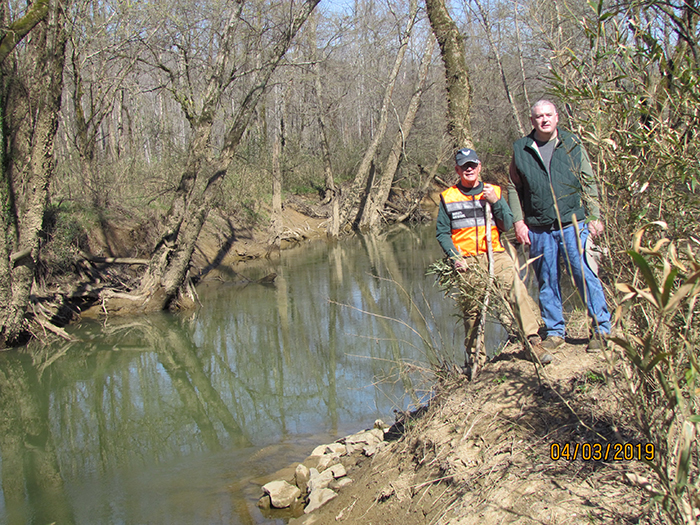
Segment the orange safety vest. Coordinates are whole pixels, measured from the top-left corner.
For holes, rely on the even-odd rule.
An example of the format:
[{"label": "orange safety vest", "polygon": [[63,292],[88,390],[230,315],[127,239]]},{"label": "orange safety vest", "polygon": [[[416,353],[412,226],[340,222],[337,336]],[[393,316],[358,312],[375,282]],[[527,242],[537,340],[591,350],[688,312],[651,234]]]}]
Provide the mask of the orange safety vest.
[{"label": "orange safety vest", "polygon": [[[464,256],[472,256],[487,252],[486,225],[485,207],[487,202],[484,198],[483,191],[476,195],[471,196],[463,194],[457,187],[453,186],[442,192],[441,197],[451,221],[451,236],[457,250]],[[505,250],[500,241],[499,231],[495,224],[495,219],[492,214],[491,238],[493,251],[498,252]],[[493,186],[500,200],[501,194],[500,186]]]}]

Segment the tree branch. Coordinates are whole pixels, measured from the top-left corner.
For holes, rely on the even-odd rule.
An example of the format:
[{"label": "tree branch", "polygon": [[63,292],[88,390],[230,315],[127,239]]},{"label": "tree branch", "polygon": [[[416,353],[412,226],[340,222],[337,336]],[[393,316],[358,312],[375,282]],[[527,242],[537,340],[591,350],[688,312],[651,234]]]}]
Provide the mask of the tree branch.
[{"label": "tree branch", "polygon": [[5,34],[0,42],[0,65],[5,60],[17,45],[39,22],[46,18],[49,8],[49,0],[36,0],[24,16],[10,25]]}]

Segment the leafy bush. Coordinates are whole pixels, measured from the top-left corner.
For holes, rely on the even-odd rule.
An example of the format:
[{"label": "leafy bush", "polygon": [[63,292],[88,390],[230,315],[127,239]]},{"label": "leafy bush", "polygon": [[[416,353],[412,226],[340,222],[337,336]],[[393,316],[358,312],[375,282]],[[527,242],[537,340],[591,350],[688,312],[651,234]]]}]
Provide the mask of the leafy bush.
[{"label": "leafy bush", "polygon": [[624,350],[626,357],[627,398],[645,438],[657,448],[654,460],[649,462],[657,476],[660,486],[652,489],[653,496],[675,523],[695,523],[700,511],[700,488],[697,425],[700,421],[700,367],[697,350],[700,346],[700,322],[696,311],[700,297],[700,258],[688,242],[684,243],[685,249],[679,252],[674,243],[663,237],[651,249],[641,246],[642,229],[635,237],[634,247],[628,253],[638,272],[632,283],[618,283],[617,288],[625,294],[617,316],[623,329],[619,336],[611,339]]}]

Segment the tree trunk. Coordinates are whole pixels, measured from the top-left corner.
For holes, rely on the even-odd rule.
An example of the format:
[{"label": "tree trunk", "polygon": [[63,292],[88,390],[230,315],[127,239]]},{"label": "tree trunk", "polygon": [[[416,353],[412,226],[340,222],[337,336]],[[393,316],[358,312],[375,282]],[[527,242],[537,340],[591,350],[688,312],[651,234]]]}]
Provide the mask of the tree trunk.
[{"label": "tree trunk", "polygon": [[55,168],[53,151],[61,99],[66,38],[64,28],[64,2],[51,2],[45,17],[35,24],[21,60],[14,54],[2,62],[2,136],[6,139],[2,146],[3,157],[0,166],[2,173],[0,194],[3,232],[0,249],[0,347],[24,342],[28,335],[27,315],[36,264],[39,257],[40,233],[48,197],[48,190]]},{"label": "tree trunk", "polygon": [[320,77],[320,66],[317,60],[314,42],[314,64],[313,68],[314,80],[314,94],[320,137],[324,169],[325,193],[323,203],[331,205],[331,220],[328,235],[333,238],[337,237],[339,233],[340,212],[338,191],[335,185],[331,159],[330,149],[325,118],[325,114],[322,103],[322,85]]},{"label": "tree trunk", "polygon": [[[274,114],[275,125],[272,149],[272,218],[270,226],[270,232],[269,251],[280,248],[281,244],[282,224],[282,194],[283,172],[281,167],[280,158],[282,154],[285,114],[285,110],[281,107],[286,103],[280,100],[279,85],[274,88],[275,95]],[[282,98],[286,98],[283,94]]]},{"label": "tree trunk", "polygon": [[471,99],[471,91],[464,47],[464,38],[448,11],[444,0],[426,0],[426,7],[431,26],[440,47],[445,70],[448,99],[448,132],[452,138],[454,150],[473,146],[470,117]]},{"label": "tree trunk", "polygon": [[493,31],[487,13],[484,9],[480,0],[473,0],[477,6],[478,10],[478,15],[481,23],[484,28],[488,42],[494,54],[504,88],[505,93],[507,98],[520,135],[525,135],[525,131],[517,108],[514,100],[506,77],[500,52],[498,47],[494,42],[492,37]]},{"label": "tree trunk", "polygon": [[419,71],[415,89],[402,124],[395,137],[392,148],[382,170],[379,182],[368,197],[359,224],[360,230],[376,229],[381,221],[381,213],[388,199],[394,178],[407,140],[412,128],[420,103],[434,48],[435,39],[429,36],[426,42],[426,46]]},{"label": "tree trunk", "polygon": [[339,217],[339,227],[332,226],[332,231],[340,231],[346,224],[350,224],[354,227],[362,212],[362,202],[368,195],[371,187],[374,163],[377,151],[384,137],[388,122],[388,111],[395,85],[417,15],[417,0],[411,0],[409,10],[409,21],[401,39],[400,46],[396,56],[393,68],[389,76],[380,112],[380,119],[372,141],[365,153],[359,167],[352,186],[348,194],[344,199]]},{"label": "tree trunk", "polygon": [[514,8],[514,22],[516,34],[516,42],[518,53],[520,71],[523,93],[528,110],[528,115],[532,104],[531,104],[527,87],[527,76],[525,72],[525,67],[523,57],[523,50],[520,36],[519,21],[519,9],[517,0],[515,1]]},{"label": "tree trunk", "polygon": [[336,194],[336,189],[333,174],[330,150],[327,131],[326,116],[328,110],[324,107],[322,93],[323,95],[323,88],[321,80],[320,64],[317,47],[318,46],[316,29],[317,25],[317,17],[313,16],[308,27],[309,43],[311,50],[311,56],[313,80],[312,88],[313,104],[319,129],[320,140],[324,170],[325,193],[323,200],[323,204],[328,204],[335,200]]}]

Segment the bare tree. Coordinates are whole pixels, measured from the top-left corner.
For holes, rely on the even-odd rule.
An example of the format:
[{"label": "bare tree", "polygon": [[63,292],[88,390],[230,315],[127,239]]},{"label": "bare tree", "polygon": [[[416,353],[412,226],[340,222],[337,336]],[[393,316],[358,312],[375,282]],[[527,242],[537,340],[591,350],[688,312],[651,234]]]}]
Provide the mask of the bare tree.
[{"label": "bare tree", "polygon": [[[494,41],[493,34],[493,27],[490,21],[488,10],[484,8],[483,3],[479,0],[468,0],[466,3],[468,10],[475,15],[484,29],[488,43],[494,54],[504,90],[520,135],[524,135],[525,131],[520,116],[519,112],[513,97],[511,91],[506,75],[498,43]],[[475,11],[471,5],[471,1],[475,3],[477,8]]]},{"label": "bare tree", "polygon": [[320,60],[318,55],[316,30],[317,26],[317,16],[312,16],[313,23],[308,25],[308,30],[311,49],[311,55],[313,82],[312,90],[313,96],[313,103],[319,130],[319,136],[323,159],[325,188],[324,203],[328,203],[336,200],[336,191],[331,159],[326,119],[327,110],[324,106],[323,101],[323,86],[320,69]]},{"label": "bare tree", "polygon": [[[309,16],[319,0],[306,0],[299,7],[288,9],[289,18],[277,23],[278,29],[271,47],[264,49],[266,43],[260,34],[253,35],[260,45],[254,57],[246,56],[248,63],[236,63],[235,59],[240,48],[256,43],[237,39],[251,24],[244,17],[244,3],[233,1],[225,3],[228,14],[215,47],[214,61],[208,70],[206,86],[200,91],[192,71],[200,57],[194,55],[185,38],[177,42],[179,52],[174,60],[149,45],[150,61],[166,74],[169,89],[177,101],[191,128],[191,135],[184,170],[173,199],[162,235],[153,252],[148,269],[134,294],[113,294],[106,298],[106,308],[133,311],[150,311],[191,305],[194,297],[188,273],[190,262],[200,231],[213,205],[219,189],[242,138],[267,87],[271,77],[281,62],[299,28]],[[217,148],[212,141],[212,131],[220,112],[222,99],[229,88],[239,82],[242,87],[235,114],[226,127],[221,145]]]},{"label": "bare tree", "polygon": [[[90,0],[85,0],[77,7],[70,34],[69,71],[66,98],[70,102],[63,109],[64,130],[80,160],[80,183],[89,192],[91,204],[99,214],[103,214],[108,205],[109,196],[112,186],[108,182],[98,158],[103,137],[109,132],[105,129],[116,107],[120,109],[119,114],[121,118],[125,83],[130,79],[140,56],[133,47],[133,41],[138,34],[148,33],[146,40],[154,33],[154,28],[138,27],[139,20],[132,20],[136,12],[128,4],[115,6],[102,4],[96,5]],[[117,140],[117,133],[113,133],[113,140]],[[115,25],[115,18],[120,20]],[[118,148],[114,156],[118,155]]]},{"label": "bare tree", "polygon": [[381,224],[381,213],[388,200],[393,181],[401,159],[404,154],[404,148],[417,114],[434,49],[435,40],[430,34],[426,40],[426,45],[417,78],[414,93],[409,103],[408,108],[401,125],[395,136],[391,150],[381,172],[378,182],[371,190],[367,198],[359,224],[360,230],[375,229]]},{"label": "bare tree", "polygon": [[[279,249],[281,243],[281,239],[283,227],[282,222],[282,200],[283,170],[281,164],[281,158],[283,153],[284,135],[284,129],[286,118],[286,106],[285,101],[288,84],[283,88],[279,84],[274,87],[274,110],[273,112],[274,124],[272,151],[272,217],[270,227],[270,234],[269,249]],[[284,89],[285,93],[279,94]]]},{"label": "bare tree", "polygon": [[347,224],[355,225],[362,213],[363,200],[365,200],[372,182],[373,173],[375,169],[375,158],[378,149],[384,138],[388,121],[388,112],[393,92],[417,16],[417,0],[410,0],[408,21],[406,27],[402,32],[399,49],[396,55],[393,67],[388,78],[380,111],[379,123],[369,146],[366,150],[356,174],[351,188],[343,200],[339,220],[339,228],[332,227],[333,231],[337,231]]},{"label": "bare tree", "polygon": [[532,105],[529,97],[526,72],[524,62],[522,43],[520,32],[519,9],[518,0],[514,4],[514,23],[516,35],[516,43],[519,62],[519,69],[521,78],[523,94],[526,106],[529,109]]}]

